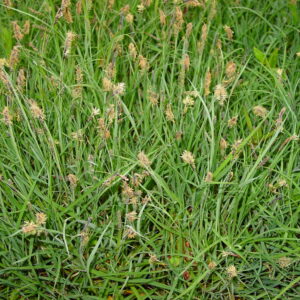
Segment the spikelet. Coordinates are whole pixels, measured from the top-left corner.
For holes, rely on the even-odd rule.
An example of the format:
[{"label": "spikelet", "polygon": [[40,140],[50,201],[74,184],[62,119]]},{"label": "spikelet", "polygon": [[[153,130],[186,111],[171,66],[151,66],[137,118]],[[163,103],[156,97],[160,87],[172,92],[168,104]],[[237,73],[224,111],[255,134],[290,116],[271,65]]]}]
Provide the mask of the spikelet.
[{"label": "spikelet", "polygon": [[286,110],[286,107],[283,107],[280,112],[277,119],[276,119],[275,123],[276,129],[280,128],[282,126],[283,120],[283,116]]},{"label": "spikelet", "polygon": [[137,155],[138,160],[141,165],[141,166],[145,167],[149,167],[152,163],[149,159],[147,155],[142,151]]},{"label": "spikelet", "polygon": [[105,70],[105,72],[108,78],[110,79],[114,78],[116,74],[116,71],[115,64],[112,62],[108,64]]},{"label": "spikelet", "polygon": [[94,117],[99,115],[100,113],[100,109],[98,108],[92,108],[92,112],[90,116],[90,119],[93,119]]},{"label": "spikelet", "polygon": [[141,55],[138,56],[139,62],[139,66],[141,70],[143,73],[147,71],[148,71],[149,67],[150,67],[149,64],[148,59]]},{"label": "spikelet", "polygon": [[76,83],[79,84],[83,82],[83,76],[81,68],[77,65],[76,68]]},{"label": "spikelet", "polygon": [[241,143],[242,145],[243,139],[239,139],[235,141],[234,142],[232,145],[232,153],[234,156],[238,156],[238,153]]},{"label": "spikelet", "polygon": [[220,147],[222,153],[225,149],[229,148],[228,147],[228,144],[226,140],[222,137],[220,140]]},{"label": "spikelet", "polygon": [[184,85],[185,80],[186,72],[189,68],[190,64],[190,59],[188,54],[184,54],[184,55],[181,61],[181,70],[179,76],[179,86],[181,87],[185,86]]},{"label": "spikelet", "polygon": [[180,131],[178,131],[177,133],[176,131],[175,138],[177,141],[180,141],[182,138],[183,133]]},{"label": "spikelet", "polygon": [[211,0],[211,5],[209,14],[208,19],[211,21],[215,16],[217,12],[217,4],[216,0]]},{"label": "spikelet", "polygon": [[238,116],[234,116],[236,117],[233,117],[227,121],[229,122],[227,123],[229,128],[231,128],[235,126],[236,126],[238,118]]},{"label": "spikelet", "polygon": [[36,223],[38,226],[45,225],[46,223],[47,218],[46,214],[42,213],[36,213]]},{"label": "spikelet", "polygon": [[141,13],[145,10],[145,6],[143,4],[139,4],[138,6],[137,4],[137,9],[139,13]]},{"label": "spikelet", "polygon": [[268,112],[268,110],[262,106],[256,106],[254,107],[253,108],[253,113],[257,116],[264,118],[267,114]]},{"label": "spikelet", "polygon": [[174,122],[174,115],[173,113],[171,104],[168,104],[165,112],[167,120],[173,122]]},{"label": "spikelet", "polygon": [[80,129],[71,133],[71,136],[75,141],[82,142],[84,141],[84,134],[82,129]]},{"label": "spikelet", "polygon": [[67,23],[71,24],[69,23],[73,23],[73,18],[69,7],[65,9],[63,13],[64,18],[67,22]]},{"label": "spikelet", "polygon": [[120,9],[121,14],[125,16],[125,15],[129,13],[130,9],[130,5],[128,4],[126,5]]},{"label": "spikelet", "polygon": [[7,89],[7,90],[11,91],[11,87],[9,78],[2,67],[0,67],[0,81],[4,84]]},{"label": "spikelet", "polygon": [[22,32],[21,28],[18,24],[17,21],[12,21],[14,22],[11,22],[13,27],[13,31],[14,37],[17,41],[21,41],[23,39],[24,35]]},{"label": "spikelet", "polygon": [[217,263],[213,261],[210,261],[208,264],[208,268],[211,270],[215,269],[217,265]]},{"label": "spikelet", "polygon": [[136,59],[137,55],[137,51],[135,47],[134,43],[130,43],[128,47],[129,52],[130,56],[134,59]]},{"label": "spikelet", "polygon": [[131,211],[133,212],[130,212],[126,214],[126,218],[129,222],[133,222],[137,219],[137,215],[136,211]]},{"label": "spikelet", "polygon": [[181,156],[182,160],[186,163],[192,166],[192,168],[196,169],[195,168],[195,160],[193,155],[190,151],[184,150],[184,151]]},{"label": "spikelet", "polygon": [[8,106],[5,106],[2,112],[3,118],[3,122],[7,125],[11,125],[13,120],[13,116],[11,114]]},{"label": "spikelet", "polygon": [[78,184],[78,180],[77,176],[73,174],[69,174],[67,177],[67,178],[70,183],[70,185],[72,189],[76,188],[77,184]]},{"label": "spikelet", "polygon": [[105,76],[102,80],[102,85],[103,89],[105,92],[109,92],[112,91],[113,87],[113,82],[112,84],[111,80],[106,77]]},{"label": "spikelet", "polygon": [[98,128],[101,135],[104,140],[108,140],[111,136],[109,129],[106,127],[104,118],[99,118],[98,121],[98,126],[99,124]]},{"label": "spikelet", "polygon": [[228,79],[232,79],[235,75],[236,71],[236,65],[233,61],[229,61],[226,65],[226,70],[225,72]]},{"label": "spikelet", "polygon": [[230,27],[226,25],[223,26],[225,27],[223,27],[227,35],[227,37],[229,40],[233,40],[233,35],[234,33]]},{"label": "spikelet", "polygon": [[11,0],[4,0],[3,3],[4,1],[4,5],[11,7],[13,6]]},{"label": "spikelet", "polygon": [[182,59],[182,64],[185,70],[188,70],[190,66],[190,58],[188,54],[184,54],[183,61]]},{"label": "spikelet", "polygon": [[212,182],[213,178],[213,173],[212,172],[208,172],[205,178],[205,182],[209,183]]},{"label": "spikelet", "polygon": [[62,0],[61,5],[61,6],[57,12],[55,19],[55,21],[56,21],[61,18],[64,17],[65,19],[68,23],[72,23],[73,21],[72,16],[70,11],[70,7],[71,3],[70,0]]},{"label": "spikelet", "polygon": [[299,136],[295,135],[291,135],[293,136],[288,137],[281,145],[279,148],[279,150],[282,150],[284,146],[292,141],[297,141],[299,140]]},{"label": "spikelet", "polygon": [[141,3],[144,7],[149,7],[151,4],[152,0],[142,0]]},{"label": "spikelet", "polygon": [[183,14],[180,8],[181,7],[176,6],[175,11],[175,22],[173,26],[174,33],[177,34],[181,31],[184,21],[183,16]]},{"label": "spikelet", "polygon": [[217,84],[219,85],[216,85],[214,93],[214,97],[219,101],[220,105],[224,105],[224,103],[227,98],[228,97],[227,92],[225,88],[222,84]]},{"label": "spikelet", "polygon": [[222,51],[222,43],[221,39],[217,39],[216,44],[216,46],[218,50]]},{"label": "spikelet", "polygon": [[138,233],[133,227],[129,226],[124,230],[124,234],[123,234],[125,238],[131,239],[135,238],[138,234]]},{"label": "spikelet", "polygon": [[112,92],[114,96],[120,96],[124,94],[125,93],[125,89],[126,87],[125,83],[118,83],[114,85],[113,84]]},{"label": "spikelet", "polygon": [[26,78],[24,69],[23,68],[19,70],[17,78],[17,85],[20,91],[24,91],[23,90],[26,84]]},{"label": "spikelet", "polygon": [[198,42],[197,45],[198,50],[200,54],[202,54],[206,43],[208,32],[208,28],[207,24],[203,24],[202,26],[201,33],[201,41]]},{"label": "spikelet", "polygon": [[31,28],[30,21],[28,20],[26,20],[23,27],[23,31],[24,35],[28,35],[30,31],[30,26]]},{"label": "spikelet", "polygon": [[76,13],[77,15],[81,15],[82,11],[82,0],[78,0],[76,3]]},{"label": "spikelet", "polygon": [[194,106],[195,101],[193,99],[190,95],[187,95],[183,100],[183,102],[184,106],[185,104],[183,113],[185,114],[187,112],[188,108]]},{"label": "spikelet", "polygon": [[210,70],[208,70],[205,75],[204,86],[204,95],[207,96],[210,94],[210,90],[211,80],[212,78]]},{"label": "spikelet", "polygon": [[110,104],[107,110],[107,118],[110,125],[116,117],[116,113],[115,106],[114,104]]},{"label": "spikelet", "polygon": [[3,68],[4,66],[8,66],[8,63],[6,59],[4,58],[0,58],[0,68]]},{"label": "spikelet", "polygon": [[108,0],[108,9],[112,9],[115,3],[115,0]]},{"label": "spikelet", "polygon": [[65,57],[65,58],[69,56],[71,51],[73,41],[75,40],[76,36],[76,34],[70,31],[68,33],[67,31],[65,43],[63,56]]},{"label": "spikelet", "polygon": [[185,36],[186,34],[186,39],[187,37],[188,39],[191,34],[193,29],[193,25],[191,22],[187,24],[186,29],[186,33]]},{"label": "spikelet", "polygon": [[148,93],[148,99],[151,103],[153,105],[157,105],[159,100],[159,95],[153,91],[151,90],[149,90]]},{"label": "spikelet", "polygon": [[44,111],[42,110],[34,100],[31,99],[28,101],[30,105],[30,110],[33,117],[40,120],[40,121],[44,121],[45,119]]},{"label": "spikelet", "polygon": [[234,265],[230,265],[226,270],[228,277],[231,279],[238,276],[238,273],[235,266]]},{"label": "spikelet", "polygon": [[204,6],[204,5],[203,3],[198,1],[199,0],[187,0],[186,2],[185,0],[185,5],[188,7],[195,7]]},{"label": "spikelet", "polygon": [[22,232],[25,234],[29,235],[33,235],[37,234],[38,230],[38,225],[31,221],[32,222],[28,222],[26,221],[22,227]]},{"label": "spikelet", "polygon": [[164,25],[162,26],[166,25],[166,16],[163,10],[160,9],[159,12],[159,16],[161,25]]},{"label": "spikelet", "polygon": [[279,266],[282,268],[288,268],[292,263],[292,259],[288,257],[284,257],[286,256],[279,258],[277,262],[278,262]]},{"label": "spikelet", "polygon": [[276,71],[276,75],[279,82],[282,82],[283,78],[283,74],[284,70],[280,68],[277,68]]},{"label": "spikelet", "polygon": [[82,87],[83,77],[81,68],[78,66],[76,66],[76,84],[77,84],[72,91],[72,95],[76,100],[76,98],[80,98],[82,95]]},{"label": "spikelet", "polygon": [[10,56],[9,61],[8,65],[9,64],[10,69],[14,69],[19,62],[19,58],[20,50],[21,46],[17,45],[15,46],[14,46],[12,50]]},{"label": "spikelet", "polygon": [[134,16],[130,13],[128,13],[125,17],[126,22],[130,24],[132,24],[134,20]]}]

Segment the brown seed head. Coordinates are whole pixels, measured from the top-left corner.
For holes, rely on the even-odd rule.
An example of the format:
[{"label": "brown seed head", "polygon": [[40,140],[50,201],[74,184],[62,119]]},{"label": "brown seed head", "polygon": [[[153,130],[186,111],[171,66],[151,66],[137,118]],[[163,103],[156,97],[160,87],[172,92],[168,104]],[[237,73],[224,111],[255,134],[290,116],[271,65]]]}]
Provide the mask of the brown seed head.
[{"label": "brown seed head", "polygon": [[166,25],[166,16],[163,10],[160,9],[159,12],[161,26],[162,24],[163,26]]},{"label": "brown seed head", "polygon": [[136,211],[131,211],[133,212],[130,212],[126,214],[126,218],[129,222],[133,222],[137,219],[137,215]]},{"label": "brown seed head", "polygon": [[64,49],[64,54],[63,52],[64,57],[68,57],[70,54],[72,46],[72,44],[76,37],[76,34],[70,31],[68,33],[67,31],[66,37]]},{"label": "brown seed head", "polygon": [[211,73],[210,70],[208,70],[205,75],[204,88],[204,95],[207,96],[210,94],[211,77]]},{"label": "brown seed head", "polygon": [[229,61],[226,65],[226,75],[228,79],[229,77],[229,79],[233,77],[235,75],[236,71],[236,65],[233,61]]},{"label": "brown seed head", "polygon": [[130,56],[134,59],[136,59],[137,55],[137,51],[134,44],[132,43],[130,43],[128,47]]},{"label": "brown seed head", "polygon": [[226,140],[222,137],[220,140],[220,147],[221,151],[223,151],[228,148],[228,144]]},{"label": "brown seed head", "polygon": [[33,117],[40,120],[40,121],[44,121],[45,119],[45,115],[43,109],[42,109],[38,106],[37,102],[33,101],[35,100],[30,99],[29,101],[30,107],[31,112]]},{"label": "brown seed head", "polygon": [[36,223],[38,226],[43,225],[45,225],[47,218],[46,214],[42,213],[36,213]]},{"label": "brown seed head", "polygon": [[193,154],[189,151],[185,150],[182,154],[181,157],[184,162],[190,165],[194,168],[195,168],[195,160]]},{"label": "brown seed head", "polygon": [[234,33],[230,27],[226,25],[223,26],[225,27],[223,27],[227,35],[227,37],[230,41],[231,40],[233,39],[233,35]]},{"label": "brown seed head", "polygon": [[219,101],[220,105],[224,105],[224,103],[228,96],[227,93],[226,88],[221,84],[217,84],[219,85],[216,85],[214,93],[214,97]]},{"label": "brown seed head", "polygon": [[175,121],[175,118],[173,113],[171,104],[168,104],[165,112],[167,120],[173,122]]},{"label": "brown seed head", "polygon": [[21,41],[23,39],[24,35],[22,32],[21,28],[18,24],[17,21],[13,21],[12,23],[13,29],[14,38],[19,41]]},{"label": "brown seed head", "polygon": [[230,265],[226,270],[227,273],[230,279],[231,279],[238,276],[238,273],[235,266],[234,265]]},{"label": "brown seed head", "polygon": [[147,58],[143,57],[145,56],[140,55],[138,56],[139,62],[139,66],[143,72],[147,71],[149,68],[150,67],[148,62]]},{"label": "brown seed head", "polygon": [[17,84],[18,88],[22,91],[24,88],[26,84],[26,78],[24,69],[23,68],[19,70],[17,78]]},{"label": "brown seed head", "polygon": [[232,117],[232,118],[228,120],[228,127],[231,128],[235,126],[236,126],[238,118],[238,116],[234,116],[236,117]]},{"label": "brown seed head", "polygon": [[71,174],[70,173],[67,177],[69,182],[70,182],[71,188],[73,188],[73,189],[77,186],[78,180],[79,179],[75,176],[77,175]]},{"label": "brown seed head", "polygon": [[31,222],[26,221],[22,227],[22,232],[28,235],[33,235],[37,234],[38,229],[38,225],[31,221]]},{"label": "brown seed head", "polygon": [[137,156],[138,159],[140,164],[144,167],[149,167],[151,164],[151,162],[147,156],[142,150]]},{"label": "brown seed head", "polygon": [[11,52],[9,62],[9,67],[12,69],[14,69],[19,62],[19,57],[21,46],[17,45],[15,46],[14,46]]},{"label": "brown seed head", "polygon": [[254,107],[253,108],[253,113],[257,116],[264,118],[267,114],[268,112],[268,110],[262,106],[256,106]]},{"label": "brown seed head", "polygon": [[3,118],[3,122],[7,125],[11,125],[13,120],[13,116],[11,114],[8,106],[5,106],[2,112]]}]

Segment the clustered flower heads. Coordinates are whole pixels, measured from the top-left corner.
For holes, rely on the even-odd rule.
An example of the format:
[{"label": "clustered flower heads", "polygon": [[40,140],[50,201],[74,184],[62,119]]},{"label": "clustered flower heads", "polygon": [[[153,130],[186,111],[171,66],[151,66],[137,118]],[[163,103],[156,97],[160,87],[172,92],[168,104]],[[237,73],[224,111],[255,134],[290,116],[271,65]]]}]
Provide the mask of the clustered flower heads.
[{"label": "clustered flower heads", "polygon": [[217,85],[216,85],[214,93],[214,97],[218,100],[221,106],[223,106],[225,102],[225,101],[228,97],[228,95],[226,89],[223,84],[219,84]]},{"label": "clustered flower heads", "polygon": [[253,112],[255,115],[260,117],[263,118],[267,115],[268,111],[265,107],[261,106],[257,106],[253,107]]},{"label": "clustered flower heads", "polygon": [[109,78],[105,77],[102,79],[102,83],[103,89],[105,92],[113,92],[111,93],[115,96],[119,96],[124,95],[126,86],[125,83],[122,82],[114,84]]},{"label": "clustered flower heads", "polygon": [[146,154],[142,151],[138,154],[138,157],[137,155],[140,164],[144,167],[149,167],[151,164],[151,162]]},{"label": "clustered flower heads", "polygon": [[43,109],[38,106],[37,102],[31,99],[28,100],[28,101],[30,105],[30,110],[33,117],[42,121],[46,120],[45,119],[45,115]]},{"label": "clustered flower heads", "polygon": [[234,265],[230,265],[226,270],[229,278],[231,279],[238,276],[238,273],[236,267]]},{"label": "clustered flower heads", "polygon": [[193,154],[189,151],[185,150],[182,154],[181,157],[184,162],[192,166],[192,168],[195,168],[195,160]]},{"label": "clustered flower heads", "polygon": [[36,220],[35,222],[31,221],[25,221],[23,226],[22,227],[22,231],[24,234],[31,235],[37,235],[41,234],[44,230],[44,227],[42,227],[46,224],[47,216],[43,213],[37,213],[36,216]]}]

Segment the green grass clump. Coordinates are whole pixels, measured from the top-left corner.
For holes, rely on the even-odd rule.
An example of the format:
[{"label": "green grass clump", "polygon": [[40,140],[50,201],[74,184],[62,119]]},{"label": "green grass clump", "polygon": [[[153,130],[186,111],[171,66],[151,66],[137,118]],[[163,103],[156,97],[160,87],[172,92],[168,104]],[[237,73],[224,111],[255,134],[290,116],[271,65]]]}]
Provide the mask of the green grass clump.
[{"label": "green grass clump", "polygon": [[300,299],[299,205],[300,201],[299,117],[300,15],[297,1],[279,0],[270,1],[234,0],[183,1],[135,0],[22,1],[6,0],[0,3],[0,109],[2,113],[0,125],[0,217],[0,296],[6,299]]}]

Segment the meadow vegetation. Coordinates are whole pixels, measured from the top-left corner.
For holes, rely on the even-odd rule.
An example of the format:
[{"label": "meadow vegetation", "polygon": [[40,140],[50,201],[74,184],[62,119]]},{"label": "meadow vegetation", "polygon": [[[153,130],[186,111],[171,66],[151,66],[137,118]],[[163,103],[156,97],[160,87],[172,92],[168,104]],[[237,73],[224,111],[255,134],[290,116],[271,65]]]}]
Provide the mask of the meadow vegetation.
[{"label": "meadow vegetation", "polygon": [[44,0],[28,1],[2,0],[0,4],[0,206],[0,291],[1,299],[267,299],[300,299],[300,249],[299,238],[300,188],[299,123],[300,20],[299,3],[295,0],[260,1],[256,0]]}]

